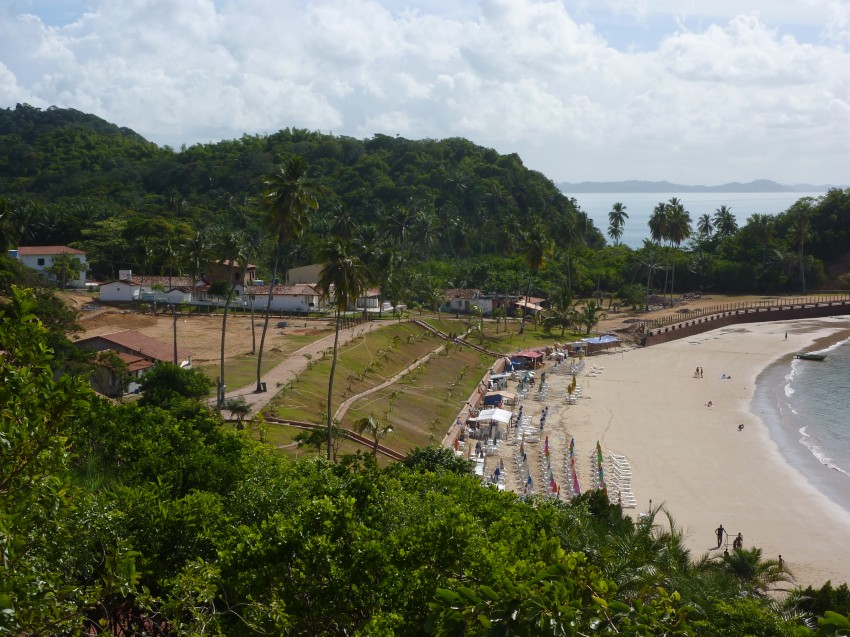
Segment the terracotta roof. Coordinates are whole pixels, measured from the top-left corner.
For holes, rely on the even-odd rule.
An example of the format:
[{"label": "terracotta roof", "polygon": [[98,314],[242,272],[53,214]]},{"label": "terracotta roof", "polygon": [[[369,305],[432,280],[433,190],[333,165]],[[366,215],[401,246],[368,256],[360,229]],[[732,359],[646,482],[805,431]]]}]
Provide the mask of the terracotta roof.
[{"label": "terracotta roof", "polygon": [[130,372],[134,372],[143,369],[153,367],[154,363],[141,357],[135,355],[122,352],[116,352],[119,358],[126,363]]},{"label": "terracotta roof", "polygon": [[83,255],[87,254],[83,251],[66,246],[19,246],[17,249],[19,256],[43,256],[62,254],[75,254]]},{"label": "terracotta roof", "polygon": [[[191,288],[193,282],[191,277],[174,276],[132,275],[128,282],[133,284],[153,286],[154,285],[162,285],[166,287],[171,286],[171,288],[179,287],[183,286]],[[208,287],[207,283],[203,278],[195,281],[196,288],[201,289]]]},{"label": "terracotta roof", "polygon": [[[134,330],[126,330],[82,339],[77,343],[81,344],[98,339],[122,346],[147,358],[165,362],[173,362],[173,345],[142,334]],[[184,360],[191,356],[191,351],[177,348],[178,360]]]},{"label": "terracotta roof", "polygon": [[[278,285],[274,287],[273,295],[286,296],[313,296],[321,294],[316,286],[308,284],[294,284],[292,285]],[[268,295],[270,286],[266,285],[262,286],[251,286],[246,288],[246,292],[250,295],[257,296]]]},{"label": "terracotta roof", "polygon": [[477,299],[480,295],[480,290],[472,288],[451,288],[445,290],[445,296],[449,299]]}]

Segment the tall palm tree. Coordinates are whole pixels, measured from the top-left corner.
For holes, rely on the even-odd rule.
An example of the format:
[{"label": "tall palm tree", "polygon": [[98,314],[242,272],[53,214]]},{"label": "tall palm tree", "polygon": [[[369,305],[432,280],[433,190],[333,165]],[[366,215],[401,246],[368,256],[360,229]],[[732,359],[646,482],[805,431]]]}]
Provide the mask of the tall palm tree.
[{"label": "tall palm tree", "polygon": [[276,238],[275,256],[265,312],[264,322],[258,355],[256,377],[257,381],[256,392],[261,391],[261,374],[264,345],[268,327],[272,301],[278,267],[283,246],[301,234],[310,221],[310,212],[318,210],[319,206],[317,198],[321,191],[321,186],[308,175],[308,164],[303,158],[294,155],[286,158],[278,171],[265,178],[261,202],[266,212],[265,222],[268,229]]},{"label": "tall palm tree", "polygon": [[613,240],[615,245],[619,245],[620,238],[622,237],[625,220],[629,218],[626,212],[626,206],[619,202],[613,203],[612,210],[608,212],[609,223],[609,227],[608,231],[609,237]]},{"label": "tall palm tree", "polygon": [[661,261],[660,249],[658,243],[644,239],[642,248],[637,253],[640,266],[646,268],[647,272],[647,277],[645,303],[645,310],[649,311],[649,299],[653,273],[658,268]]},{"label": "tall palm tree", "polygon": [[674,248],[672,267],[671,286],[670,291],[672,304],[675,276],[675,257],[681,243],[686,239],[690,237],[692,233],[690,213],[685,209],[683,204],[677,200],[675,204],[673,202],[675,198],[670,200],[667,216],[666,228],[668,238]]},{"label": "tall palm tree", "polygon": [[527,309],[529,301],[532,278],[537,275],[540,269],[544,268],[553,250],[553,243],[546,230],[540,223],[531,232],[526,241],[524,254],[526,263],[531,273],[528,280],[525,298],[526,303],[522,313],[522,319],[519,333],[523,335],[525,326],[525,312]]},{"label": "tall palm tree", "polygon": [[730,236],[736,232],[738,228],[736,219],[732,213],[730,208],[725,205],[721,205],[715,212],[714,217],[714,224],[718,235],[722,238]]},{"label": "tall palm tree", "polygon": [[697,222],[697,228],[698,232],[702,237],[709,238],[712,234],[714,230],[714,226],[712,222],[711,215],[704,213],[699,218]]},{"label": "tall palm tree", "polygon": [[229,307],[239,281],[235,280],[234,271],[236,267],[240,267],[243,273],[247,266],[249,249],[247,243],[246,237],[237,231],[225,231],[216,238],[216,251],[222,256],[221,263],[227,263],[227,280],[230,285],[223,312],[220,345],[220,372],[218,382],[217,405],[220,411],[224,400],[225,384],[225,354],[226,330]]},{"label": "tall palm tree", "polygon": [[[668,238],[668,214],[670,207],[670,203],[659,202],[655,207],[648,221],[651,237],[654,242],[659,245]],[[666,294],[667,286],[667,270],[665,267],[665,277],[662,295]],[[678,203],[678,199],[674,197],[669,201]]]},{"label": "tall palm tree", "polygon": [[329,376],[327,403],[327,424],[328,458],[330,462],[333,434],[333,415],[332,400],[334,377],[337,363],[340,320],[343,312],[354,303],[366,288],[368,283],[367,269],[359,257],[352,253],[348,243],[337,237],[331,237],[322,248],[320,257],[323,263],[318,284],[323,300],[332,300],[335,305],[335,331],[332,364]]},{"label": "tall palm tree", "polygon": [[805,267],[804,254],[804,245],[811,233],[811,225],[812,205],[813,201],[811,197],[804,197],[797,201],[788,211],[792,224],[790,236],[793,242],[798,248],[800,273],[802,285],[802,294],[806,293]]}]

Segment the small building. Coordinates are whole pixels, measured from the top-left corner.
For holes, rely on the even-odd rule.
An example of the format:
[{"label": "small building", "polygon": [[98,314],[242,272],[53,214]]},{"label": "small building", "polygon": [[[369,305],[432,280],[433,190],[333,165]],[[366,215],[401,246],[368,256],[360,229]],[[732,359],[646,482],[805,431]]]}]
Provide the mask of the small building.
[{"label": "small building", "polygon": [[100,286],[100,300],[108,302],[122,302],[137,301],[167,303],[183,303],[203,301],[208,301],[209,283],[204,279],[194,280],[190,277],[174,276],[133,275],[131,270],[121,270],[117,281],[106,282]]},{"label": "small building", "polygon": [[319,280],[320,275],[323,265],[321,264],[311,264],[289,269],[285,274],[285,280],[288,285],[307,284],[311,284],[315,285]]},{"label": "small building", "polygon": [[21,246],[14,250],[9,251],[10,256],[17,259],[22,265],[41,273],[51,281],[56,282],[55,277],[45,271],[52,266],[56,257],[60,255],[68,255],[79,260],[82,268],[77,277],[67,280],[66,285],[75,288],[86,288],[86,272],[88,268],[86,252],[66,246]]},{"label": "small building", "polygon": [[[305,313],[320,311],[324,306],[321,300],[321,294],[316,286],[307,284],[297,284],[293,285],[278,285],[273,288],[270,306],[270,311],[277,311]],[[249,302],[253,303],[254,309],[265,310],[269,301],[270,285],[256,285],[246,289]]]},{"label": "small building", "polygon": [[461,312],[468,313],[472,311],[472,306],[478,306],[484,316],[491,316],[494,310],[501,307],[508,310],[519,297],[515,295],[508,295],[492,293],[485,293],[480,290],[472,288],[453,288],[445,290],[445,302],[442,310],[448,312]]},{"label": "small building", "polygon": [[[161,362],[173,363],[173,345],[145,335],[133,330],[124,330],[117,332],[89,337],[75,342],[76,346],[97,352],[107,350],[113,350],[117,352],[135,356],[154,364]],[[192,352],[178,347],[177,354],[177,364],[182,367],[192,368]]]},{"label": "small building", "polygon": [[210,284],[221,281],[227,283],[229,286],[235,284],[237,293],[241,296],[245,287],[252,286],[257,279],[257,266],[249,263],[243,269],[240,265],[238,261],[221,260],[208,262],[204,278]]},{"label": "small building", "polygon": [[113,350],[107,350],[113,352],[126,364],[130,379],[126,386],[122,386],[121,380],[112,366],[97,363],[90,381],[93,389],[102,394],[112,397],[119,397],[126,393],[138,393],[141,386],[141,379],[147,371],[154,367],[155,363],[141,356]]}]

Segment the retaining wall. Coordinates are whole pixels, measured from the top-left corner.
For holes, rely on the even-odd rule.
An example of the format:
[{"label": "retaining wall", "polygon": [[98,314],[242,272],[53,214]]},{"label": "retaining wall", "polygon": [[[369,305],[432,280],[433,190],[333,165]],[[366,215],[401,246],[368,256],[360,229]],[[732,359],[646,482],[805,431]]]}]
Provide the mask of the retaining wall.
[{"label": "retaining wall", "polygon": [[691,336],[708,331],[735,324],[823,317],[831,316],[850,315],[850,301],[833,301],[824,303],[789,305],[764,308],[755,308],[734,310],[690,320],[685,320],[680,323],[661,328],[656,328],[648,331],[642,342],[643,345],[653,345]]}]

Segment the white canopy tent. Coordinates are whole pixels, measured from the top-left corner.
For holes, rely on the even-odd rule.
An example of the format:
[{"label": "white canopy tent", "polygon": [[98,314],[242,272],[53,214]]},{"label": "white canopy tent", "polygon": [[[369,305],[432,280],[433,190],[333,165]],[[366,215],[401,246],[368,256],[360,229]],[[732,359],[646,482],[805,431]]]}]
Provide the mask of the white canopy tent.
[{"label": "white canopy tent", "polygon": [[512,412],[507,410],[496,408],[491,409],[486,409],[479,412],[476,421],[494,420],[502,424],[508,424],[510,421],[512,416]]}]

